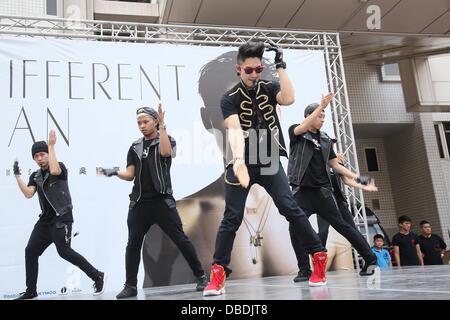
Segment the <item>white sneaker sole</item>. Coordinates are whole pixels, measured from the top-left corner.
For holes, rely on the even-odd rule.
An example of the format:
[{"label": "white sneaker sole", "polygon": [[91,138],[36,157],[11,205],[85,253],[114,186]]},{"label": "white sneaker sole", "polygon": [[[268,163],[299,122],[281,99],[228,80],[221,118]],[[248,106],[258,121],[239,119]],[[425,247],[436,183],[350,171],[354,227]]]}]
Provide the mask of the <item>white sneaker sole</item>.
[{"label": "white sneaker sole", "polygon": [[325,286],[327,285],[327,281],[321,282],[313,282],[309,281],[309,286],[312,287],[316,287]]},{"label": "white sneaker sole", "polygon": [[103,294],[103,293],[105,290],[105,289],[107,282],[107,274],[105,273],[104,272],[103,285],[102,291],[98,292],[94,292],[93,295],[96,296]]},{"label": "white sneaker sole", "polygon": [[203,291],[203,296],[217,296],[225,293],[225,289],[224,287],[218,290],[213,290]]},{"label": "white sneaker sole", "polygon": [[366,272],[367,273],[361,276],[369,276],[375,274],[376,270],[377,272],[377,267],[378,269],[380,268],[376,265],[371,265],[367,268]]}]

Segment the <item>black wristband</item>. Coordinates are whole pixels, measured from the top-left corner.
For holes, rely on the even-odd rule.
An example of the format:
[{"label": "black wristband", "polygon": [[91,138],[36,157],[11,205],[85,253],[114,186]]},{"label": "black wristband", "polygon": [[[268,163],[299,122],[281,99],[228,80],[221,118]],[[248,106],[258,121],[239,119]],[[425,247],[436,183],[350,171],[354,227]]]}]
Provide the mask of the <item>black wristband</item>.
[{"label": "black wristband", "polygon": [[367,176],[360,176],[355,179],[356,182],[363,185],[368,185],[371,181],[372,178]]},{"label": "black wristband", "polygon": [[286,62],[282,61],[280,62],[275,65],[276,69],[277,69],[281,68],[286,69],[287,65],[286,66]]}]

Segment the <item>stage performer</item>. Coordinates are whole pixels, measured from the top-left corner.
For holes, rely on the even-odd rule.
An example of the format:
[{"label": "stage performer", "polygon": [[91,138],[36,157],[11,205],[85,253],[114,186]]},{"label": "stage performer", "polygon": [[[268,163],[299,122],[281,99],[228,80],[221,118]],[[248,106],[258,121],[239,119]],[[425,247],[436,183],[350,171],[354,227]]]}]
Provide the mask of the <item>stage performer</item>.
[{"label": "stage performer", "polygon": [[[340,164],[332,147],[333,141],[325,132],[320,130],[324,124],[325,118],[324,110],[330,102],[334,95],[330,93],[322,97],[320,104],[314,103],[307,106],[304,111],[304,120],[299,124],[295,124],[289,127],[290,147],[288,170],[288,176],[292,191],[299,206],[309,214],[316,213],[327,222],[339,233],[347,239],[363,258],[365,263],[360,272],[361,277],[373,274],[376,264],[376,257],[371,250],[369,245],[365,239],[352,223],[347,222],[342,215],[333,192],[332,182],[330,174],[330,167],[335,172],[362,185],[370,185],[372,178],[364,176],[360,177]],[[290,229],[291,237],[299,261],[305,261],[305,253],[302,253],[302,244],[295,230]]]},{"label": "stage performer", "polygon": [[[373,178],[369,184],[365,185],[357,182],[353,179],[341,175],[331,169],[330,175],[333,191],[338,207],[343,219],[354,228],[358,230],[355,224],[352,213],[350,211],[348,201],[342,188],[342,183],[352,187],[361,189],[368,192],[374,192],[378,191]],[[336,237],[332,237],[331,242],[333,248],[332,252],[328,251],[328,259],[327,270],[331,265],[335,266],[333,270],[346,270],[353,269],[353,259],[351,251],[351,244],[346,241],[347,245],[343,245],[342,241],[334,242]],[[294,249],[297,257],[299,270],[297,275],[292,281],[299,282],[307,281],[312,273],[310,266],[309,257],[305,254],[304,249],[300,246],[295,246]],[[327,242],[330,224],[319,215],[317,215],[318,234],[324,246],[327,247]],[[346,161],[345,157],[341,154],[336,154],[338,160],[341,165],[345,165]],[[304,209],[308,216],[313,213],[308,210]]]},{"label": "stage performer", "polygon": [[68,184],[68,172],[64,164],[57,160],[55,151],[56,137],[55,131],[51,129],[48,139],[48,145],[44,140],[33,143],[31,151],[33,159],[41,169],[32,173],[27,184],[23,181],[18,161],[14,161],[13,171],[20,190],[26,198],[32,198],[37,191],[40,205],[42,211],[37,222],[34,227],[25,250],[26,278],[26,291],[16,299],[32,299],[37,297],[38,258],[54,242],[59,255],[64,259],[80,268],[90,278],[94,281],[94,295],[101,295],[105,289],[106,277],[105,273],[96,269],[82,256],[71,248],[71,236],[73,220],[72,211],[73,207]]},{"label": "stage performer", "polygon": [[170,173],[171,164],[176,152],[176,141],[168,135],[161,104],[158,105],[158,112],[152,108],[148,107],[139,108],[136,113],[137,117],[137,125],[143,136],[134,142],[128,150],[126,170],[121,171],[117,169],[100,169],[100,173],[108,177],[116,176],[123,180],[135,182],[131,192],[129,209],[127,221],[128,229],[128,240],[125,257],[126,271],[126,280],[124,288],[116,297],[119,299],[137,296],[137,277],[141,255],[141,249],[145,235],[153,224],[157,224],[164,231],[180,250],[196,277],[196,290],[201,291],[207,286],[207,279],[194,247],[184,232],[173,195]]},{"label": "stage performer", "polygon": [[294,101],[294,88],[286,72],[286,64],[283,60],[282,49],[270,41],[267,50],[275,52],[275,62],[280,82],[260,80],[260,75],[264,68],[262,61],[265,45],[261,42],[247,42],[239,47],[237,58],[236,71],[241,81],[222,96],[221,107],[230,147],[226,149],[225,196],[225,212],[217,234],[209,284],[203,292],[203,296],[220,295],[225,292],[225,279],[232,271],[229,266],[235,235],[242,222],[247,196],[251,185],[257,183],[266,189],[279,211],[288,221],[303,242],[308,252],[313,255],[314,271],[310,279],[310,285],[317,286],[326,284],[325,270],[327,257],[326,252],[305,214],[297,205],[289,188],[287,177],[279,159],[280,155],[287,156],[286,150],[276,109],[277,105],[291,105]]}]

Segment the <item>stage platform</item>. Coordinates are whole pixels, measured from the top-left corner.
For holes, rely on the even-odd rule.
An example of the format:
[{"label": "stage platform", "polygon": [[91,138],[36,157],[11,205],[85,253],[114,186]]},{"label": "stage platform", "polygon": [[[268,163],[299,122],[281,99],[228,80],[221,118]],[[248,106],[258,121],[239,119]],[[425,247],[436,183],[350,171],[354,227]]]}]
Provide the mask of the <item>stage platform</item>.
[{"label": "stage platform", "polygon": [[[328,272],[328,285],[324,287],[309,287],[307,283],[296,283],[292,282],[294,275],[250,279],[230,280],[226,282],[226,294],[215,297],[203,297],[201,292],[195,292],[195,284],[190,284],[140,289],[137,297],[125,300],[244,300],[334,300],[338,299],[347,300],[440,300],[450,300],[450,265],[441,266],[409,267],[395,268],[388,270],[378,270],[372,277],[359,277],[355,271]],[[58,296],[50,299],[63,300],[106,300],[115,299],[117,292],[111,292],[106,286],[106,291],[103,295],[95,297],[91,294],[81,294]]]}]

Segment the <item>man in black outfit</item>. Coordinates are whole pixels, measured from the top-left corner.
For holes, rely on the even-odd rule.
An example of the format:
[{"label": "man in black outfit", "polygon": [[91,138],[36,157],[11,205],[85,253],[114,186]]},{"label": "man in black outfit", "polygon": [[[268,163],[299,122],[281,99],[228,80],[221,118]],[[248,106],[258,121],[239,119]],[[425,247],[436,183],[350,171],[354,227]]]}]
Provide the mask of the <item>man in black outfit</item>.
[{"label": "man in black outfit", "polygon": [[419,243],[420,247],[423,257],[424,265],[443,265],[443,260],[442,260],[445,249],[447,248],[446,243],[442,239],[442,238],[435,234],[432,234],[431,225],[428,221],[424,220],[420,222],[422,233],[419,237]]},{"label": "man in black outfit", "polygon": [[105,287],[106,275],[95,268],[82,256],[71,248],[71,236],[73,219],[72,212],[73,207],[68,186],[68,173],[64,164],[57,161],[54,147],[56,142],[56,134],[52,129],[49,134],[48,144],[44,141],[38,141],[32,145],[32,157],[41,169],[32,173],[27,186],[22,179],[18,161],[14,162],[13,171],[19,187],[26,198],[32,198],[37,191],[40,205],[42,212],[31,234],[25,251],[26,273],[26,290],[17,300],[37,298],[38,259],[50,244],[54,243],[58,253],[62,258],[77,266],[94,281],[94,296],[103,293]]},{"label": "man in black outfit", "polygon": [[239,47],[235,69],[241,81],[221,97],[221,108],[231,150],[226,153],[225,192],[225,213],[217,234],[210,281],[203,293],[204,296],[219,295],[225,293],[225,279],[231,272],[229,266],[236,233],[242,222],[245,205],[250,186],[255,183],[265,188],[279,211],[289,222],[292,228],[302,239],[306,249],[313,257],[315,268],[310,280],[310,285],[315,286],[325,285],[326,251],[304,213],[297,205],[290,191],[286,175],[279,159],[280,155],[287,156],[286,150],[276,109],[277,105],[291,105],[294,101],[294,89],[286,71],[286,64],[282,58],[282,50],[272,42],[267,50],[275,51],[275,63],[280,82],[260,80],[260,76],[264,68],[262,61],[264,50],[264,42],[248,42]]},{"label": "man in black outfit", "polygon": [[193,272],[197,283],[196,290],[201,291],[205,288],[207,281],[205,274],[192,243],[183,231],[182,223],[177,210],[171,184],[170,169],[173,158],[176,152],[176,141],[167,134],[162,108],[160,103],[157,111],[148,107],[138,108],[137,113],[137,125],[144,136],[132,143],[127,156],[127,166],[125,171],[120,171],[116,169],[101,169],[100,173],[110,177],[114,175],[125,181],[135,181],[130,197],[130,204],[127,222],[128,226],[128,243],[126,249],[126,282],[123,290],[117,295],[117,299],[133,297],[137,295],[137,277],[141,255],[141,250],[144,238],[150,227],[154,224],[158,224],[180,250]]},{"label": "man in black outfit", "polygon": [[[349,209],[348,201],[342,189],[342,182],[348,186],[361,189],[365,191],[372,192],[378,191],[378,189],[375,185],[373,180],[367,185],[359,183],[352,179],[330,170],[330,175],[333,191],[338,207],[343,219],[350,225],[357,230],[352,214]],[[297,276],[292,280],[295,282],[300,282],[307,281],[311,273],[311,270],[308,256],[304,255],[302,251],[296,252],[299,261],[298,265],[299,269]],[[329,229],[330,224],[323,218],[319,215],[317,215],[318,234],[322,244],[326,247]],[[337,154],[338,161],[343,166],[345,162],[345,158],[341,154]],[[329,255],[329,259],[334,258]],[[305,212],[309,212],[306,209]]]},{"label": "man in black outfit", "polygon": [[[365,239],[352,223],[346,222],[350,218],[344,219],[338,206],[333,192],[332,181],[330,175],[330,167],[337,173],[361,184],[366,185],[370,183],[371,178],[358,176],[340,164],[332,147],[333,140],[324,132],[320,131],[325,120],[324,110],[333,97],[331,93],[323,97],[320,104],[314,103],[307,106],[304,112],[305,118],[301,124],[294,124],[289,128],[290,144],[290,151],[288,169],[288,176],[292,191],[299,206],[309,215],[316,213],[327,222],[338,232],[346,238],[364,259],[365,264],[359,274],[365,276],[373,274],[376,264],[376,257],[372,252],[369,245]],[[290,229],[293,246],[299,261],[307,260],[304,249],[295,232]]]},{"label": "man in black outfit", "polygon": [[394,254],[395,258],[396,266],[411,266],[424,265],[422,254],[419,243],[419,238],[414,232],[410,232],[411,224],[411,218],[405,215],[401,215],[398,220],[400,232],[394,235],[392,239],[392,244],[394,247]]}]

